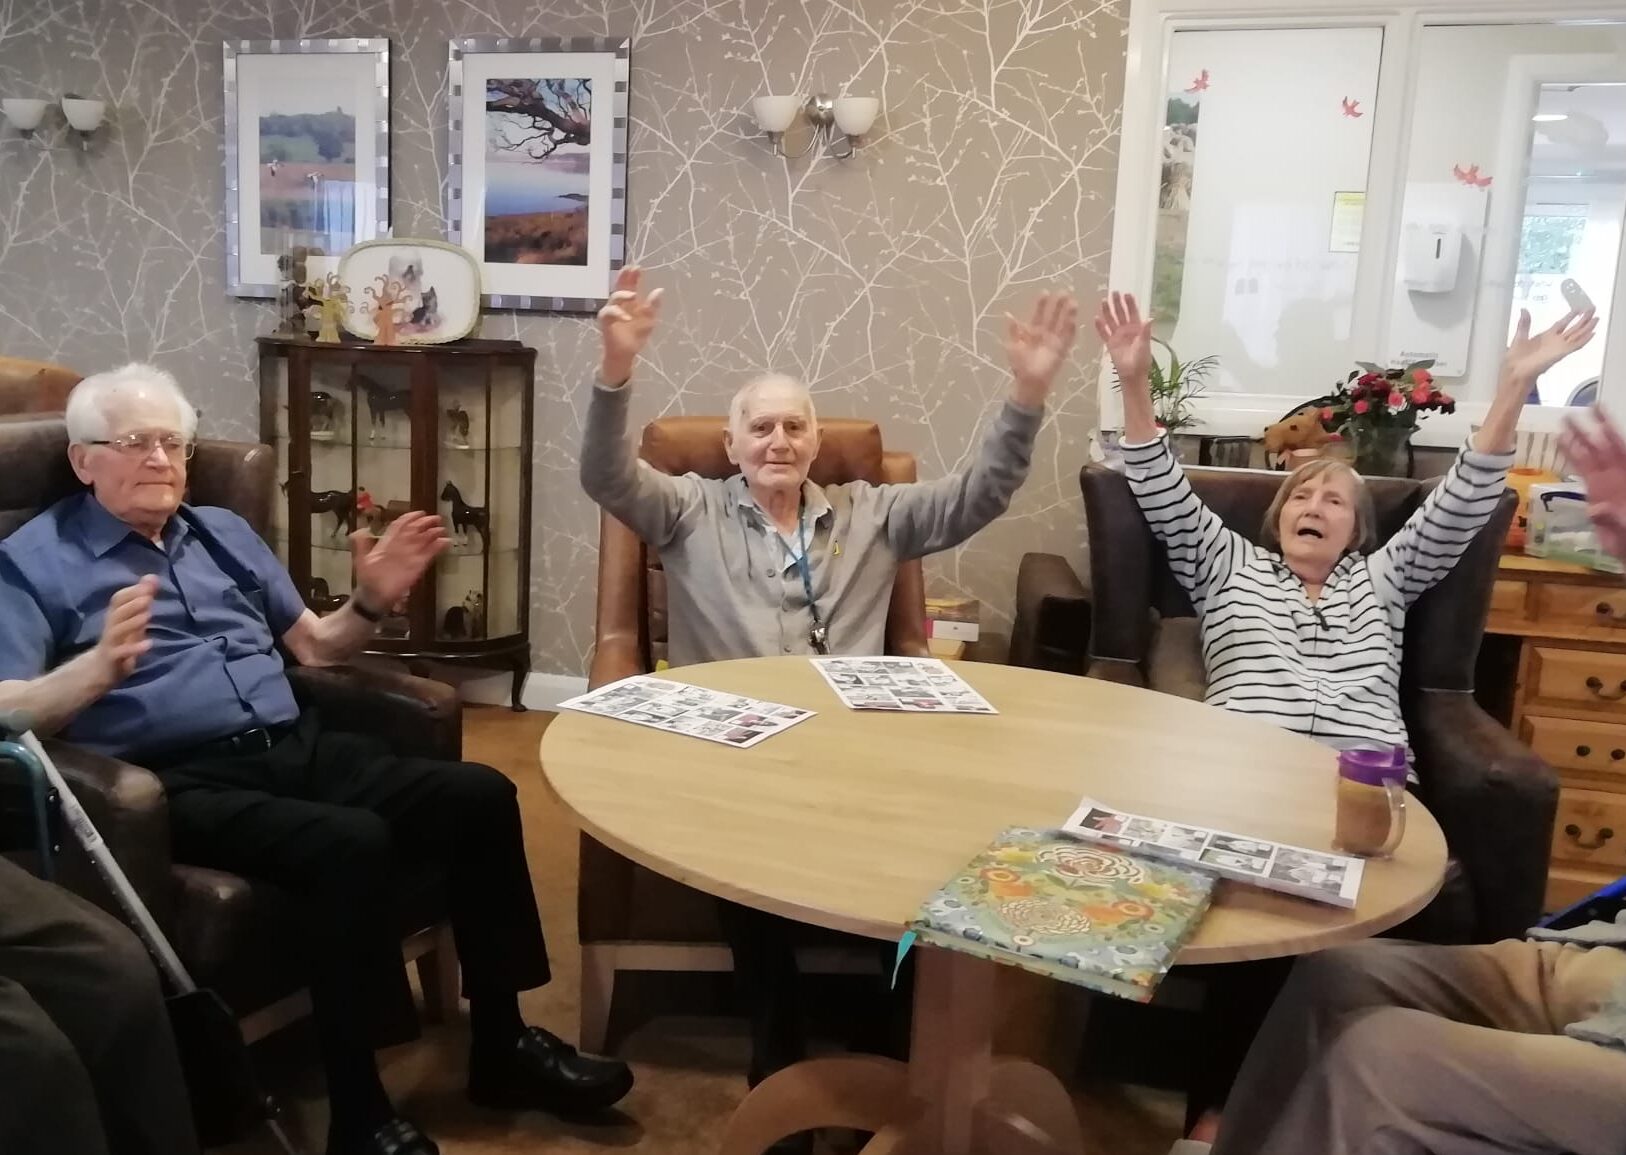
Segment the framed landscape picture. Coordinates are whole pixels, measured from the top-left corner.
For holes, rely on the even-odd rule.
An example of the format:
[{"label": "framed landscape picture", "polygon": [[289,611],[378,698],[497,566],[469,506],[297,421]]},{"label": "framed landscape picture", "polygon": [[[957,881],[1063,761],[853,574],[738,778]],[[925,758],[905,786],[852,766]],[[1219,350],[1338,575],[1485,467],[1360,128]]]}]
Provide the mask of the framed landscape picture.
[{"label": "framed landscape picture", "polygon": [[449,45],[447,233],[481,264],[486,307],[592,313],[602,306],[625,256],[627,115],[630,40],[607,38],[545,39],[459,38]]},{"label": "framed landscape picture", "polygon": [[278,259],[305,247],[310,278],[335,270],[339,258],[351,245],[388,235],[390,224],[389,142],[389,42],[385,39],[226,41],[224,42],[225,158],[228,293],[248,297],[276,297],[279,285]]}]

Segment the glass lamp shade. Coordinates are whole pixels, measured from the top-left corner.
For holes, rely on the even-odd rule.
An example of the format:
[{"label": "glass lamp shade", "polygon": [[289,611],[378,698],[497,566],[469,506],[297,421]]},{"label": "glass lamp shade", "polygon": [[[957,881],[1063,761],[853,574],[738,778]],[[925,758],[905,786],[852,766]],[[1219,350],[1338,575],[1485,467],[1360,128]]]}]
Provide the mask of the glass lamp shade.
[{"label": "glass lamp shade", "polygon": [[44,99],[7,98],[0,101],[0,112],[18,131],[29,132],[37,128],[43,120],[48,104]]},{"label": "glass lamp shade", "polygon": [[837,128],[844,134],[851,137],[862,137],[872,128],[880,109],[880,99],[871,97],[840,97],[834,103],[834,114]]},{"label": "glass lamp shade", "polygon": [[64,98],[61,103],[63,112],[71,127],[80,132],[92,132],[102,123],[105,112],[105,101],[74,98]]},{"label": "glass lamp shade", "polygon": [[786,131],[792,124],[800,107],[800,100],[795,95],[787,96],[769,95],[755,98],[753,105],[754,116],[761,130],[770,133],[781,133]]}]

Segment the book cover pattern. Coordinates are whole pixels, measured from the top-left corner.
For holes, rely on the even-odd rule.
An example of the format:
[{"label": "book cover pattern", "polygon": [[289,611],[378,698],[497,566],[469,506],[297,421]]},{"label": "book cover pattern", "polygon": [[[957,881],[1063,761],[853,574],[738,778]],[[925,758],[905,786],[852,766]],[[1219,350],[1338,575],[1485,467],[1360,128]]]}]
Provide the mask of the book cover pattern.
[{"label": "book cover pattern", "polygon": [[1005,830],[956,877],[927,900],[912,928],[928,942],[953,949],[957,947],[1138,1001],[1148,1001],[1180,949],[1197,926],[1210,901],[1215,879],[1203,872],[1078,843],[1059,832],[1017,827]]}]

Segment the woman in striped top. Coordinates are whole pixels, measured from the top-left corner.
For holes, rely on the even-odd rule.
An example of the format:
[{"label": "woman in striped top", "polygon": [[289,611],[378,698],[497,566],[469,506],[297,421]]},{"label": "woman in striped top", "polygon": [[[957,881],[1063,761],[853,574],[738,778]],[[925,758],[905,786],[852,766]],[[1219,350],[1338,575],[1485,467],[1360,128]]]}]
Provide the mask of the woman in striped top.
[{"label": "woman in striped top", "polygon": [[1525,398],[1541,373],[1587,343],[1597,326],[1592,312],[1570,316],[1534,338],[1525,312],[1505,357],[1493,403],[1483,423],[1445,477],[1399,532],[1375,551],[1372,501],[1359,474],[1331,458],[1310,462],[1287,477],[1270,506],[1258,546],[1228,528],[1196,498],[1155,420],[1148,379],[1152,319],[1142,318],[1134,297],[1115,293],[1102,304],[1095,324],[1120,379],[1124,408],[1124,453],[1130,487],[1198,616],[1211,704],[1256,716],[1336,746],[1372,741],[1409,745],[1398,696],[1405,613],[1418,597],[1447,574],[1494,511],[1512,458],[1515,428]]}]

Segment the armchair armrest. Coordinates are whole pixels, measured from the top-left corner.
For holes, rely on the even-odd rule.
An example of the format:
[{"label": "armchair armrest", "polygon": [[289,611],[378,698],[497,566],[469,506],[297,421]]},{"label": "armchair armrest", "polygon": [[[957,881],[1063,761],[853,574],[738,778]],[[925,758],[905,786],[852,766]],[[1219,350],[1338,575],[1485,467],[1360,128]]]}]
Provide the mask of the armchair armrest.
[{"label": "armchair armrest", "polygon": [[1137,663],[1114,659],[1097,658],[1091,659],[1086,677],[1142,688],[1148,687],[1146,675]]},{"label": "armchair armrest", "polygon": [[1553,827],[1558,799],[1558,781],[1555,771],[1484,712],[1469,693],[1427,689],[1413,710],[1410,729],[1420,781],[1418,792],[1440,823],[1452,855],[1461,863],[1475,894],[1475,941],[1488,942],[1521,935],[1538,920],[1543,907]]},{"label": "armchair armrest", "polygon": [[[151,771],[59,740],[46,739],[45,748],[122,869],[161,927],[169,927],[172,911],[171,846],[166,797],[161,782]],[[71,834],[64,829],[59,878],[63,886],[111,911],[119,912],[113,896]]]},{"label": "armchair armrest", "polygon": [[1016,604],[1008,664],[1076,674],[1084,673],[1087,663],[1090,617],[1090,604],[1085,588],[1065,558],[1053,554],[1029,553],[1022,557],[1017,577]]},{"label": "armchair armrest", "polygon": [[383,739],[396,751],[416,756],[456,761],[462,759],[461,699],[453,688],[442,683],[393,671],[352,667],[289,667],[287,673],[301,707],[317,709],[325,728],[370,734]]},{"label": "armchair armrest", "polygon": [[589,689],[594,689],[630,676],[648,672],[644,667],[641,643],[635,633],[616,632],[600,636],[597,641],[588,676]]}]

